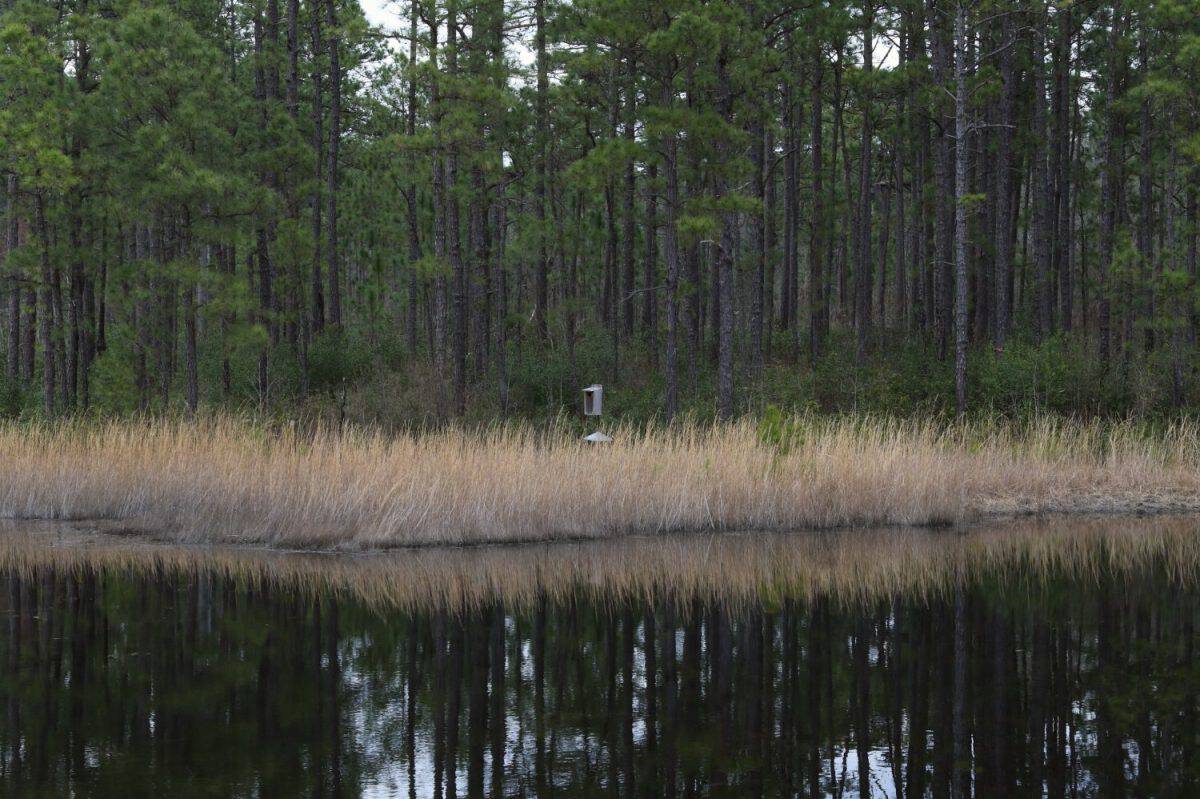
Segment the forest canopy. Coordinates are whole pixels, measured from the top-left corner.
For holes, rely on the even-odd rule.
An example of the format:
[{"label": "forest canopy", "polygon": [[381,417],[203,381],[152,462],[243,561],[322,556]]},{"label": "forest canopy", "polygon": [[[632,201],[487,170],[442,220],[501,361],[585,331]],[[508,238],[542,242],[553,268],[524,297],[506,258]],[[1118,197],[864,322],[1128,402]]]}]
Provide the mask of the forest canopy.
[{"label": "forest canopy", "polygon": [[605,382],[606,408],[628,418],[726,417],[773,407],[899,414],[1055,411],[1080,415],[1177,414],[1200,406],[1197,342],[1200,15],[1192,0],[898,0],[856,3],[741,0],[398,0],[387,4],[395,25],[370,25],[356,0],[0,0],[0,361],[0,412],[12,416],[185,412],[224,407],[334,415],[393,425],[467,418],[548,417],[574,408],[582,385]]}]

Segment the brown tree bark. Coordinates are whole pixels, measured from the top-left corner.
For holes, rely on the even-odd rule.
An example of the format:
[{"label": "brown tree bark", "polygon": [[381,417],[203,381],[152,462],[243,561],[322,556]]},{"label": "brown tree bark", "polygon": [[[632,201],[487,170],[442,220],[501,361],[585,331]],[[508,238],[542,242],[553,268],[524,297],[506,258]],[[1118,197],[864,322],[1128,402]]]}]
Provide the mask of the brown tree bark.
[{"label": "brown tree bark", "polygon": [[15,174],[10,173],[6,180],[6,212],[5,235],[6,281],[8,288],[8,307],[6,361],[6,377],[14,385],[19,376],[21,345],[21,303],[22,287],[20,277],[11,261],[12,253],[19,247],[19,205],[18,182]]},{"label": "brown tree bark", "polygon": [[341,134],[342,75],[340,65],[340,37],[337,15],[337,0],[325,0],[326,46],[328,50],[330,91],[329,127],[326,170],[326,230],[329,288],[329,323],[337,329],[342,326],[342,297],[341,272],[339,251],[337,194],[339,185],[339,149]]},{"label": "brown tree bark", "polygon": [[323,181],[325,140],[323,130],[324,111],[323,94],[323,78],[320,64],[323,51],[322,19],[323,13],[319,7],[313,7],[311,13],[311,34],[312,64],[311,79],[313,86],[312,113],[312,146],[314,154],[314,186],[311,202],[311,230],[313,242],[313,256],[310,280],[310,295],[312,328],[314,333],[322,331],[325,325],[325,315],[322,241],[324,233],[322,221],[322,195],[321,188]]},{"label": "brown tree bark", "polygon": [[[622,282],[620,308],[623,332],[627,339],[633,335],[635,323],[635,248],[637,232],[635,222],[635,202],[636,182],[633,158],[630,154],[625,163],[622,205]],[[636,113],[636,62],[632,53],[625,55],[626,67],[624,91],[624,114],[622,135],[631,151],[635,141]]]},{"label": "brown tree bark", "polygon": [[538,332],[543,340],[548,336],[548,261],[545,239],[548,130],[548,64],[546,42],[545,0],[534,0],[535,29],[536,75],[535,120],[535,210],[537,225],[537,262],[535,276],[535,301],[534,316]]},{"label": "brown tree bark", "polygon": [[957,0],[955,12],[954,54],[955,108],[955,190],[953,195],[955,206],[955,261],[954,284],[955,291],[954,314],[956,411],[960,416],[966,412],[966,364],[968,341],[968,280],[967,263],[968,233],[967,220],[969,126],[967,116],[967,83],[969,66],[967,61],[968,31],[966,0]]},{"label": "brown tree bark", "polygon": [[1011,208],[1012,141],[1015,122],[1016,77],[1013,32],[1012,10],[1001,10],[1000,66],[999,70],[1002,83],[997,125],[994,135],[996,144],[993,231],[995,258],[993,317],[994,321],[993,344],[998,351],[1004,348],[1010,331],[1010,298],[1008,293],[1013,253],[1010,222]]},{"label": "brown tree bark", "polygon": [[[872,249],[872,197],[873,191],[872,168],[872,151],[873,139],[871,113],[871,101],[868,88],[862,111],[860,154],[860,180],[858,198],[858,259],[855,272],[856,329],[857,357],[860,362],[865,360],[870,340],[872,325],[872,298],[873,276]],[[874,10],[871,2],[865,2],[862,9],[863,65],[864,81],[868,87],[872,68],[872,34]]]}]

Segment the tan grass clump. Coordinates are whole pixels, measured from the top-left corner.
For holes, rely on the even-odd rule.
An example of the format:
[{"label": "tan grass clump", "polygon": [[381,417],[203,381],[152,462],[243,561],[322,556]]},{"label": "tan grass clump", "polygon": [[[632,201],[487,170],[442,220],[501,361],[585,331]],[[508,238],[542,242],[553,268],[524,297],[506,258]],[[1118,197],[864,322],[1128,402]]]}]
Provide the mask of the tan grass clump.
[{"label": "tan grass clump", "polygon": [[519,426],[390,435],[362,429],[308,433],[217,417],[209,420],[0,425],[0,516],[13,518],[108,519],[179,541],[258,544],[298,548],[354,548],[609,537],[622,534],[722,530],[784,530],[949,523],[1003,514],[1053,511],[1192,510],[1200,507],[1200,435],[1195,424],[1185,421],[1151,434],[1133,422],[1102,425],[1042,419],[1023,425],[980,423],[948,426],[882,419],[834,420],[800,417],[781,434],[761,431],[751,420],[718,426],[616,431],[612,445],[588,445],[561,426],[541,431]]}]

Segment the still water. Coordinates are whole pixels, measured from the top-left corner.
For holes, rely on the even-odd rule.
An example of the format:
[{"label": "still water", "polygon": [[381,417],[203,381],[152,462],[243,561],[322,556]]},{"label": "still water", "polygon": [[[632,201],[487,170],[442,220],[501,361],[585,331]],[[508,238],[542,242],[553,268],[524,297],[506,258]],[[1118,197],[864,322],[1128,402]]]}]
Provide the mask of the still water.
[{"label": "still water", "polygon": [[[1195,655],[1200,522],[1177,520],[960,533],[844,534],[771,541],[773,555],[706,537],[676,541],[679,582],[664,574],[619,582],[624,569],[641,569],[647,555],[632,544],[569,550],[577,572],[565,586],[547,572],[533,591],[490,577],[463,602],[375,599],[346,585],[316,578],[320,564],[267,575],[268,554],[246,570],[204,557],[170,559],[144,549],[116,556],[36,543],[0,559],[0,797],[680,796],[1200,796],[1200,669]],[[402,559],[423,557],[425,578],[465,586],[482,572],[478,559],[528,560],[550,550],[509,548],[498,557],[485,550],[444,552],[445,574],[433,555],[396,553],[364,567],[408,581]],[[814,547],[790,576],[740,574],[727,586],[717,571]],[[888,558],[901,558],[896,575],[926,567],[924,577],[881,579]]]}]

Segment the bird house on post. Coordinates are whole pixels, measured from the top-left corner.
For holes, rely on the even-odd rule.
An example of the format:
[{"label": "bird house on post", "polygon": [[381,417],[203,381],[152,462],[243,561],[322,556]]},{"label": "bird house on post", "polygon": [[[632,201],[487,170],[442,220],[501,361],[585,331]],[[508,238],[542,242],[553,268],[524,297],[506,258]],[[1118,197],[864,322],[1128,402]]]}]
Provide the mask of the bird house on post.
[{"label": "bird house on post", "polygon": [[598,384],[594,384],[583,389],[584,399],[584,416],[600,416],[602,412],[603,387]]}]

